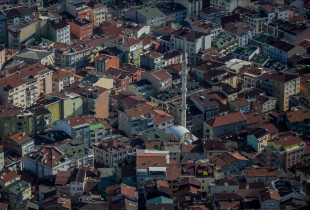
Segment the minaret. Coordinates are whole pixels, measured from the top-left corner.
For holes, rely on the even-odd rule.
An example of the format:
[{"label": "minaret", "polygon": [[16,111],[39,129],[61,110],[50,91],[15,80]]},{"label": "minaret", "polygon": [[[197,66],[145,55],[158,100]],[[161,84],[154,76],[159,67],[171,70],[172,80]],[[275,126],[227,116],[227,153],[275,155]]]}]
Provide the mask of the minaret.
[{"label": "minaret", "polygon": [[181,108],[182,110],[182,114],[181,125],[186,128],[186,111],[187,107],[186,102],[187,82],[186,80],[187,74],[187,64],[186,47],[185,40],[184,38],[183,45],[183,51],[182,66],[182,70],[181,74],[182,78],[182,91],[181,89],[182,95],[182,104]]}]

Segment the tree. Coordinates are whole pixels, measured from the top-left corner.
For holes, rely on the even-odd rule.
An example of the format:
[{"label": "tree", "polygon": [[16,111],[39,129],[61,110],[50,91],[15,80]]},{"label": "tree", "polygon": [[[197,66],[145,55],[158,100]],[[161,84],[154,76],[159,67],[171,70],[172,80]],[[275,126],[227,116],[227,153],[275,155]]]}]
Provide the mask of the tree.
[{"label": "tree", "polygon": [[164,151],[165,150],[165,146],[163,145],[161,145],[159,150]]},{"label": "tree", "polygon": [[159,150],[160,148],[158,144],[156,144],[155,146],[154,144],[154,149]]}]

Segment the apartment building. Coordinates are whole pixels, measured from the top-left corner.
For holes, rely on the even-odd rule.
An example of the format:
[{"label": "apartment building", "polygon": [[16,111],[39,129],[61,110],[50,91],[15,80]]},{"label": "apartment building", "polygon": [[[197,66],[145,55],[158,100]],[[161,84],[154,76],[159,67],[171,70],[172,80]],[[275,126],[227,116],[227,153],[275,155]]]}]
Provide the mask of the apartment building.
[{"label": "apartment building", "polygon": [[[34,122],[32,126],[34,126],[35,130],[35,134],[40,134],[46,132],[52,131],[53,129],[52,123],[53,121],[52,117],[52,113],[48,108],[48,106],[46,106],[42,105],[38,103],[31,106],[26,108],[26,109],[34,114]],[[55,103],[59,106],[59,102],[54,102],[53,100],[52,104]],[[59,114],[58,117],[56,118],[59,118]],[[54,114],[56,114],[55,111]]]},{"label": "apartment building", "polygon": [[109,103],[107,99],[109,95],[109,90],[101,87],[95,86],[94,87],[84,83],[77,81],[71,84],[71,86],[64,89],[64,91],[77,94],[81,96],[83,101],[83,113],[85,114],[89,114],[93,115],[97,118],[104,118],[108,117]]},{"label": "apartment building", "polygon": [[170,42],[171,50],[176,49],[183,49],[185,45],[185,47],[188,53],[188,65],[192,65],[194,64],[195,54],[203,50],[211,48],[211,39],[212,35],[207,33],[202,32],[187,28],[184,28],[179,30],[175,31],[170,34]]},{"label": "apartment building", "polygon": [[104,74],[105,76],[114,80],[113,83],[113,87],[116,88],[124,90],[128,90],[128,85],[132,83],[133,81],[133,75],[131,72],[123,71],[123,70],[112,67],[111,67],[107,69]]},{"label": "apartment building", "polygon": [[165,1],[165,4],[158,5],[157,8],[163,12],[165,16],[165,25],[169,25],[171,23],[177,23],[181,22],[185,19],[187,10],[187,8],[182,5],[178,3],[171,3],[173,2],[166,3]]},{"label": "apartment building", "polygon": [[69,71],[62,69],[55,69],[57,70],[53,72],[52,82],[53,84],[53,92],[58,92],[58,93],[63,91],[63,89],[69,86],[74,82],[74,78],[75,72],[73,71]]},{"label": "apartment building", "polygon": [[174,3],[178,3],[185,7],[187,10],[187,14],[185,14],[191,16],[195,16],[197,17],[200,13],[203,8],[202,9],[203,0],[175,0]]},{"label": "apartment building", "polygon": [[210,33],[212,35],[212,39],[217,37],[218,35],[222,33],[222,26],[218,24],[214,23],[210,21],[202,20],[199,21],[194,23],[193,22],[192,28],[195,30],[200,31],[206,33]]},{"label": "apartment building", "polygon": [[48,22],[47,27],[47,38],[55,42],[66,43],[68,44],[70,41],[70,26],[67,21],[63,20],[59,20],[57,19],[52,22]]},{"label": "apartment building", "polygon": [[133,94],[139,97],[144,98],[149,98],[154,92],[155,94],[155,88],[153,88],[151,84],[148,80],[144,79],[143,79],[141,80],[140,80],[128,85],[128,91]]},{"label": "apartment building", "polygon": [[246,8],[247,6],[247,1],[228,0],[211,0],[210,3],[210,4],[212,7],[216,7],[220,9],[225,10],[229,12],[231,12],[237,8],[238,6]]},{"label": "apartment building", "polygon": [[28,22],[22,22],[17,24],[9,25],[7,27],[7,42],[10,49],[20,50],[21,48],[21,43],[25,40],[32,35],[37,34],[42,35],[46,37],[47,33],[47,29],[46,31],[45,29],[47,21],[45,20],[32,20]]},{"label": "apartment building", "polygon": [[137,187],[139,195],[140,194],[144,194],[143,186],[145,185],[145,182],[150,180],[157,179],[166,180],[167,163],[168,165],[169,163],[169,154],[162,152],[164,153],[137,153],[136,162]]},{"label": "apartment building", "polygon": [[131,23],[131,25],[127,26],[124,31],[124,35],[134,39],[138,39],[144,34],[150,34],[150,26],[141,24]]},{"label": "apartment building", "polygon": [[163,54],[156,52],[150,52],[143,54],[141,57],[141,66],[146,66],[150,69],[156,69],[154,70],[162,69],[165,63],[164,56]]},{"label": "apartment building", "polygon": [[299,46],[296,46],[294,45],[274,37],[271,37],[264,41],[264,50],[262,53],[266,56],[270,56],[270,58],[283,64],[287,64],[289,58],[294,55],[297,54],[303,54],[305,53],[305,49]]},{"label": "apartment building", "polygon": [[142,131],[145,131],[153,128],[154,126],[154,115],[152,112],[152,107],[148,105],[144,104],[140,104],[142,105],[137,105],[137,107],[133,109],[129,109],[122,112],[118,115],[118,125],[120,130],[124,131],[124,132],[127,136],[131,136],[138,133]]},{"label": "apartment building", "polygon": [[94,26],[98,26],[104,22],[105,22],[105,20],[107,12],[107,7],[103,4],[98,2],[92,1],[91,1],[86,4],[86,5],[91,8],[90,13],[90,20],[93,24]]},{"label": "apartment building", "polygon": [[262,151],[261,159],[260,161],[263,166],[270,167],[268,166],[275,167],[280,167],[286,170],[290,167],[299,163],[303,162],[306,145],[300,137],[290,134],[288,134],[267,141],[267,145],[262,145],[263,150]]},{"label": "apartment building", "polygon": [[106,70],[110,67],[118,68],[120,67],[119,62],[119,58],[117,57],[105,54],[101,54],[97,56],[96,57],[94,60],[94,64],[95,68],[98,72],[105,73]]},{"label": "apartment building", "polygon": [[52,70],[45,66],[41,64],[34,64],[22,69],[18,71],[14,74],[9,75],[0,79],[0,96],[1,104],[7,104],[5,105],[11,104],[16,106],[25,107],[34,104],[41,94],[47,94],[52,92]]},{"label": "apartment building", "polygon": [[250,166],[245,169],[245,176],[246,180],[248,183],[255,182],[264,182],[266,186],[269,186],[272,180],[276,180],[278,178],[278,174],[275,168],[271,167],[260,167]]},{"label": "apartment building", "polygon": [[285,115],[285,123],[288,128],[296,135],[305,140],[309,138],[309,134],[308,129],[309,131],[309,125],[308,125],[310,118],[310,112],[308,111],[309,110],[305,108],[303,109],[297,110],[287,111]]},{"label": "apartment building", "polygon": [[238,7],[234,12],[238,14],[241,14],[240,18],[247,24],[254,27],[256,33],[260,33],[262,32],[264,28],[264,24],[268,22],[268,15],[262,10],[252,10],[240,7]]},{"label": "apartment building", "polygon": [[123,63],[131,63],[135,65],[136,66],[140,66],[140,56],[142,53],[142,40],[133,39],[121,36],[116,36],[106,41],[106,45],[108,48],[112,47],[116,47],[116,48],[124,53],[123,58]]},{"label": "apartment building", "polygon": [[67,44],[58,42],[54,44],[52,48],[50,50],[54,52],[55,54],[55,66],[61,68],[65,68],[69,66],[74,67],[79,67],[87,65],[90,62],[91,58],[91,47],[87,45],[87,43],[79,39],[77,40],[72,41],[72,44]]},{"label": "apartment building", "polygon": [[68,23],[70,26],[70,31],[76,35],[76,36],[80,38],[80,40],[84,40],[85,41],[89,39],[93,36],[93,24],[90,20],[84,19],[75,19],[68,22]]},{"label": "apartment building", "polygon": [[216,116],[212,119],[208,120],[204,122],[204,130],[203,137],[204,139],[217,137],[225,134],[231,132],[237,132],[242,130],[246,128],[246,124],[247,118],[240,112],[236,112],[234,113],[230,113],[226,115],[222,116]]},{"label": "apartment building", "polygon": [[173,64],[177,64],[182,63],[183,55],[182,51],[180,50],[172,50],[170,51],[169,51],[165,53],[164,54],[165,63],[164,66],[167,66]]},{"label": "apartment building", "polygon": [[233,36],[229,34],[224,34],[224,33],[220,35],[212,40],[212,48],[213,46],[216,50],[217,49],[219,57],[223,57],[234,51],[235,51],[239,44],[239,39],[238,39]]},{"label": "apartment building", "polygon": [[89,6],[87,6],[85,2],[75,2],[73,3],[66,3],[66,12],[68,12],[68,13],[76,18],[79,18],[90,19],[90,15],[91,9]]},{"label": "apartment building", "polygon": [[38,150],[30,153],[24,156],[24,168],[36,177],[41,177],[45,175],[56,175],[60,171],[72,171],[77,168],[88,167],[93,168],[94,162],[94,151],[91,149],[80,140],[75,140],[63,145],[59,147],[51,146],[45,147]]},{"label": "apartment building", "polygon": [[277,100],[276,98],[268,96],[261,95],[256,98],[256,101],[252,101],[252,110],[260,115],[264,115],[269,113],[270,112],[274,111],[276,106]]},{"label": "apartment building", "polygon": [[1,200],[2,202],[8,204],[8,208],[11,209],[15,208],[17,202],[22,201],[27,199],[31,199],[31,185],[25,181],[23,180],[17,180],[11,184],[3,188],[2,187]]},{"label": "apartment building", "polygon": [[86,145],[90,145],[90,123],[79,116],[75,117],[69,117],[63,120],[60,120],[54,121],[53,125],[54,131],[63,131],[73,138],[73,140],[82,140]]},{"label": "apartment building", "polygon": [[105,140],[99,143],[100,144],[95,144],[91,146],[94,151],[95,156],[95,160],[96,162],[101,164],[110,168],[114,168],[118,161],[125,160],[129,151],[132,148],[128,145],[125,145],[122,141],[115,139],[111,140]]},{"label": "apartment building", "polygon": [[238,45],[240,46],[244,46],[248,45],[251,38],[255,36],[256,32],[254,26],[249,25],[243,22],[231,22],[224,25],[223,30],[226,33],[232,35],[237,38],[239,39],[239,41]]},{"label": "apartment building", "polygon": [[172,78],[171,74],[168,73],[163,70],[155,70],[157,71],[153,71],[142,73],[142,79],[146,79],[147,80],[151,83],[153,88],[158,92],[163,90],[168,87],[172,88]]},{"label": "apartment building", "polygon": [[270,22],[274,20],[275,19],[280,19],[288,21],[289,19],[289,9],[287,7],[271,5],[269,4],[265,4],[258,7],[258,10],[262,10],[268,17],[268,21],[266,22]]},{"label": "apartment building", "polygon": [[156,7],[147,7],[145,8],[137,9],[132,11],[128,11],[127,13],[127,17],[134,21],[138,23],[141,23],[145,25],[149,25],[151,28],[151,29],[159,26],[163,26],[165,23],[165,14],[160,10]]},{"label": "apartment building", "polygon": [[297,44],[301,42],[302,40],[307,39],[310,29],[306,24],[302,23],[291,22],[280,19],[277,19],[265,25],[264,29],[264,33],[266,33],[272,36],[279,38],[283,38],[291,43]]},{"label": "apartment building", "polygon": [[15,132],[10,135],[6,136],[2,138],[3,150],[4,151],[14,151],[23,157],[25,155],[33,151],[34,149],[34,139],[30,138],[29,136],[22,132]]},{"label": "apartment building", "polygon": [[55,61],[55,57],[54,52],[39,50],[37,50],[25,48],[26,49],[21,50],[16,54],[13,57],[14,60],[22,60],[26,63],[31,64],[35,63],[39,63],[46,66],[53,66]]}]

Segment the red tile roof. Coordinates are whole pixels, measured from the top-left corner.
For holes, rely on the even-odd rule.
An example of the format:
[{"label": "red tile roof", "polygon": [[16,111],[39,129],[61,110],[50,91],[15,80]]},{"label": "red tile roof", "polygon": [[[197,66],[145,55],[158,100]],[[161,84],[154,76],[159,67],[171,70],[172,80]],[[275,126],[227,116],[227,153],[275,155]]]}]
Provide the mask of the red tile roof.
[{"label": "red tile roof", "polygon": [[152,71],[154,72],[150,73],[160,80],[167,79],[167,78],[171,78],[171,75],[163,70],[155,70],[157,71]]},{"label": "red tile roof", "polygon": [[300,137],[292,135],[293,134],[287,134],[289,135],[285,135],[278,138],[280,139],[276,138],[272,139],[267,142],[272,142],[276,144],[276,145],[280,145],[282,144],[287,147],[292,145],[300,143],[304,143],[302,139]]},{"label": "red tile roof", "polygon": [[0,171],[0,180],[1,180],[5,183],[15,179],[20,176],[20,175],[12,171],[8,170],[4,170]]},{"label": "red tile roof", "polygon": [[277,177],[277,173],[276,171],[271,168],[273,167],[254,167],[250,166],[245,169],[246,175],[248,178],[259,177],[267,177],[271,176],[273,177]]},{"label": "red tile roof", "polygon": [[166,154],[155,153],[147,154],[141,153],[137,153],[137,157],[136,164],[137,169],[147,169],[150,167],[166,167]]},{"label": "red tile roof", "polygon": [[280,198],[278,192],[275,190],[269,189],[267,190],[263,190],[259,192],[260,197],[262,201],[271,200],[275,200],[280,201]]},{"label": "red tile roof", "polygon": [[240,112],[235,112],[237,113],[232,113],[228,114],[225,116],[215,116],[213,119],[206,121],[207,124],[213,127],[219,127],[221,126],[235,123],[245,121],[247,120],[245,116]]}]

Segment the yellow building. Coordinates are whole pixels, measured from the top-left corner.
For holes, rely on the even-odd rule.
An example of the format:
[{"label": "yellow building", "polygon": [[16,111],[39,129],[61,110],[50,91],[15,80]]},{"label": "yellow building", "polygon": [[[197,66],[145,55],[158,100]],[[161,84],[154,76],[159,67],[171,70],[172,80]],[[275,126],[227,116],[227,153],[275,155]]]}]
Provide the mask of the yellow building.
[{"label": "yellow building", "polygon": [[100,3],[93,1],[91,1],[87,3],[87,7],[88,6],[91,8],[90,13],[90,20],[93,24],[94,26],[98,26],[104,22],[105,22],[105,18],[107,13],[107,9],[106,6]]},{"label": "yellow building", "polygon": [[230,85],[234,88],[238,87],[237,86],[237,83],[238,75],[234,73],[230,72],[228,72],[228,75],[224,76],[222,82],[225,83],[229,84]]},{"label": "yellow building", "polygon": [[103,75],[101,74],[89,74],[81,81],[94,86],[96,86],[104,88],[110,90],[113,88],[113,84],[114,80],[110,78],[103,77]]}]

